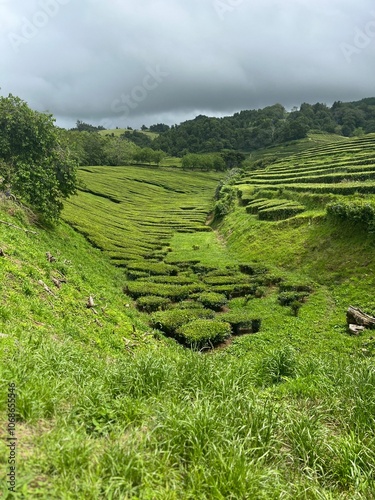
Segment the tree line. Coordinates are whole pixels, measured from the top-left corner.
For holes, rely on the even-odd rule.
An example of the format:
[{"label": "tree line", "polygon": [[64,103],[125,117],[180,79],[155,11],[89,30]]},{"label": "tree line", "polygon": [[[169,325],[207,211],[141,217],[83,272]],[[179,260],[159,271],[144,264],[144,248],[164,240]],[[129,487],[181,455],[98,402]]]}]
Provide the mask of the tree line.
[{"label": "tree line", "polygon": [[368,133],[375,132],[375,98],[368,98],[360,101],[344,103],[338,100],[330,107],[325,104],[319,103],[313,105],[305,103],[289,112],[280,104],[276,104],[257,110],[240,111],[232,116],[220,118],[213,118],[201,115],[196,118],[171,127],[160,133],[159,137],[153,142],[153,147],[163,150],[170,155],[177,156],[183,156],[188,153],[208,153],[217,152],[225,149],[249,152],[259,149],[307,137],[308,132],[319,132],[337,134],[349,137]]}]

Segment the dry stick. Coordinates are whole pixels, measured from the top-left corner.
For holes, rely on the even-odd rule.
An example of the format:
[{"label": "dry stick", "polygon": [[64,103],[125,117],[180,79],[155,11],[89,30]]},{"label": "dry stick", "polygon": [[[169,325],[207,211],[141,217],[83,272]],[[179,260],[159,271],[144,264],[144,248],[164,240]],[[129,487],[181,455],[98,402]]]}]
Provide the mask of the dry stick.
[{"label": "dry stick", "polygon": [[38,284],[42,286],[46,292],[55,297],[55,295],[49,287],[41,280],[40,281],[39,279]]},{"label": "dry stick", "polygon": [[36,235],[37,233],[33,231],[25,229],[10,223],[2,220],[0,220],[0,223],[14,228],[25,232],[28,233]]}]

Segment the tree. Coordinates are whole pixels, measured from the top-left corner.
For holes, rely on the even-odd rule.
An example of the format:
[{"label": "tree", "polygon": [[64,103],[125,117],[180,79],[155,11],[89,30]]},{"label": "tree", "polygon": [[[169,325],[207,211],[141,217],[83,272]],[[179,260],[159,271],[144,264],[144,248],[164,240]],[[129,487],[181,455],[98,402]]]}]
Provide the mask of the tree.
[{"label": "tree", "polygon": [[9,191],[19,197],[24,202],[31,205],[46,221],[53,222],[58,219],[63,206],[63,200],[76,192],[76,163],[69,151],[60,141],[58,130],[54,125],[54,120],[51,115],[37,112],[30,109],[26,102],[10,94],[8,97],[0,97],[0,184],[2,189]]},{"label": "tree", "polygon": [[246,158],[246,157],[243,153],[235,151],[227,150],[221,152],[221,156],[223,159],[225,163],[227,169],[230,169],[240,167]]},{"label": "tree", "polygon": [[86,131],[87,132],[95,132],[99,131],[106,130],[104,126],[94,126],[92,125],[79,120],[77,120],[76,124],[76,128],[70,130],[77,130],[80,132]]},{"label": "tree", "polygon": [[168,131],[171,128],[167,125],[162,123],[157,123],[159,124],[151,125],[149,128],[150,132],[161,133]]}]

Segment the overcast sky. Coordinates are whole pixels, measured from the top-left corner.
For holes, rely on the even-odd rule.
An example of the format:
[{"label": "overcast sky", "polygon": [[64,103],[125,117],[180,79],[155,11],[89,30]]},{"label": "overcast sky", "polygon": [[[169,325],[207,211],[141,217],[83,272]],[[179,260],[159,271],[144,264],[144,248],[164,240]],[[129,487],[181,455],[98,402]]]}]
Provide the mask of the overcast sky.
[{"label": "overcast sky", "polygon": [[279,102],[288,108],[306,102],[323,102],[330,104],[336,100],[354,100],[375,95],[375,4],[372,0],[69,0],[0,0],[0,93],[5,96],[11,93],[25,99],[34,110],[53,112],[59,126],[73,127],[77,119],[108,127],[150,125],[157,122],[177,123],[201,114],[224,116],[243,109],[254,109]]}]

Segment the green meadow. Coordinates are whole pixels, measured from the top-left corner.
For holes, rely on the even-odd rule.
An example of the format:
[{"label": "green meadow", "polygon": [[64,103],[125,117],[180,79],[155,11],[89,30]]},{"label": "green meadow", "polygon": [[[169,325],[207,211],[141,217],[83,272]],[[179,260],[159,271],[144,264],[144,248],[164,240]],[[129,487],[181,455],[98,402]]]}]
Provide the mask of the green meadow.
[{"label": "green meadow", "polygon": [[[8,381],[17,386],[17,493],[10,497],[4,479],[7,466],[6,441],[0,440],[1,490],[5,498],[78,499],[336,499],[370,499],[375,497],[375,402],[374,335],[370,329],[355,337],[347,333],[346,310],[351,304],[374,316],[375,254],[374,250],[375,138],[371,135],[360,138],[295,145],[286,153],[282,148],[266,151],[239,177],[223,179],[223,174],[184,171],[172,168],[120,167],[81,167],[79,193],[66,203],[61,225],[47,230],[33,226],[20,208],[9,201],[1,201],[0,245],[2,249],[0,290],[1,418],[5,423]],[[214,206],[225,199],[228,213],[218,215]]]}]

